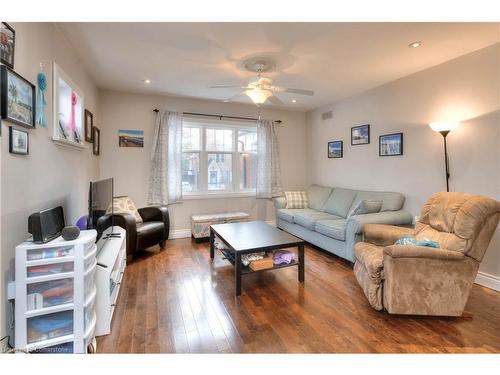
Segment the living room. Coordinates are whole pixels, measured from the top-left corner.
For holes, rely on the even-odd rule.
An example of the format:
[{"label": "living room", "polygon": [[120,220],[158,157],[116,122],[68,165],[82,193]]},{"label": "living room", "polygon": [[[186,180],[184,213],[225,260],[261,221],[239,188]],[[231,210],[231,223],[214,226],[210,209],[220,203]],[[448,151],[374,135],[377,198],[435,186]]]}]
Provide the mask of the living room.
[{"label": "living room", "polygon": [[[212,353],[295,353],[362,354],[385,353],[493,353],[497,364],[500,347],[500,92],[500,24],[484,17],[458,17],[459,22],[421,18],[409,21],[403,16],[373,18],[320,19],[296,17],[293,22],[227,22],[241,19],[229,11],[224,23],[200,16],[191,22],[138,18],[49,16],[26,21],[13,10],[2,21],[1,191],[0,320],[1,353]],[[272,356],[270,366],[281,366],[290,356]]]}]

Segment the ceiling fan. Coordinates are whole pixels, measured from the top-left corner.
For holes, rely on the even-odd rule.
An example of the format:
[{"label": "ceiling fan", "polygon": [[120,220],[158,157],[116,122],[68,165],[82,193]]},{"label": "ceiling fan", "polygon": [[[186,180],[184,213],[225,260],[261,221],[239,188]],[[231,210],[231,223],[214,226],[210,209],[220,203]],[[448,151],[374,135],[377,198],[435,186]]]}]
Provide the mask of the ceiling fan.
[{"label": "ceiling fan", "polygon": [[251,78],[246,86],[221,85],[209,86],[209,88],[218,89],[226,89],[231,88],[243,90],[229,98],[224,100],[224,102],[229,102],[241,95],[246,95],[258,106],[259,106],[269,100],[272,104],[281,105],[285,104],[274,94],[285,93],[291,93],[301,95],[313,96],[314,92],[310,90],[283,87],[273,85],[273,80],[270,78],[262,76],[261,73],[271,70],[274,66],[274,62],[265,58],[255,58],[244,61],[244,65],[247,70],[257,73],[257,76]]}]

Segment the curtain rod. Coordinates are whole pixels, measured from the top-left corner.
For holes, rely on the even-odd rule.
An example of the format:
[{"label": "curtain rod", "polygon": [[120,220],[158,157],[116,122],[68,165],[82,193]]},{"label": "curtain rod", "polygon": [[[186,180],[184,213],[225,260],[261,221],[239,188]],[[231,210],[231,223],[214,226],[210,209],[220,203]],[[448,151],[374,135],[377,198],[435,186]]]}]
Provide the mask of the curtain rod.
[{"label": "curtain rod", "polygon": [[[184,115],[198,116],[211,117],[219,118],[221,120],[224,118],[228,119],[247,120],[254,121],[258,121],[258,119],[256,118],[243,117],[235,116],[218,115],[212,114],[199,113],[187,112],[183,112]],[[160,111],[156,108],[152,110],[157,113]],[[278,123],[282,123],[282,121],[281,120],[277,120],[274,122]]]}]

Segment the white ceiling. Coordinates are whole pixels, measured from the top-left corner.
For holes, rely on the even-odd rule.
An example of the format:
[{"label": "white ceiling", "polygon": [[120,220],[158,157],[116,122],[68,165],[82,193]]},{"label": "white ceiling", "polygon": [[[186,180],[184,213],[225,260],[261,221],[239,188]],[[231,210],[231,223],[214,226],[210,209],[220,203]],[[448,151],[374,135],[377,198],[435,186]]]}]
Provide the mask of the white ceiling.
[{"label": "white ceiling", "polygon": [[[84,65],[99,88],[140,93],[172,95],[222,100],[236,93],[233,89],[215,90],[207,87],[216,84],[245,84],[253,74],[242,67],[241,61],[253,55],[266,55],[276,60],[276,71],[264,74],[273,78],[276,85],[315,90],[314,97],[279,94],[288,109],[309,110],[355,94],[493,44],[499,42],[499,28],[497,23],[59,23],[58,26],[76,48]],[[416,40],[424,42],[421,47],[412,50],[407,45]],[[152,79],[152,85],[143,84],[144,78]],[[248,97],[241,97],[238,101],[249,102]]]}]

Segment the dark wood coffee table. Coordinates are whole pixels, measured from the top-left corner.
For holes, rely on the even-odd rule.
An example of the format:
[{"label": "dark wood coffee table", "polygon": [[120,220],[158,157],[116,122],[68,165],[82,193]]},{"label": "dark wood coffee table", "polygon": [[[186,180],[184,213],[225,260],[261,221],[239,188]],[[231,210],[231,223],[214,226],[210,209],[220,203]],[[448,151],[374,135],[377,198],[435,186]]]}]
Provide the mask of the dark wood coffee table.
[{"label": "dark wood coffee table", "polygon": [[[235,266],[235,291],[237,297],[241,294],[241,282],[242,276],[247,274],[266,271],[293,266],[298,266],[298,282],[304,282],[304,273],[305,269],[304,260],[304,241],[294,236],[261,221],[246,222],[222,224],[215,224],[210,227],[210,256],[213,260],[215,251],[214,241],[216,235],[228,248],[221,251],[226,258]],[[241,260],[241,256],[245,254],[266,251],[271,251],[298,246],[298,259],[288,264],[275,265],[275,267],[254,271],[247,267],[242,265]]]}]

